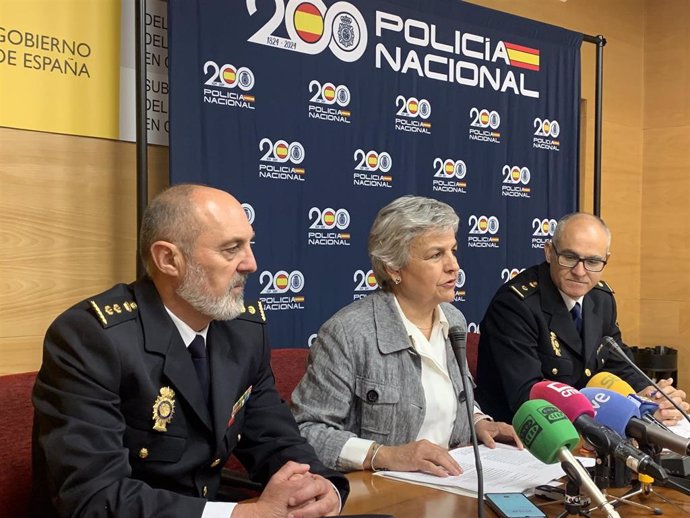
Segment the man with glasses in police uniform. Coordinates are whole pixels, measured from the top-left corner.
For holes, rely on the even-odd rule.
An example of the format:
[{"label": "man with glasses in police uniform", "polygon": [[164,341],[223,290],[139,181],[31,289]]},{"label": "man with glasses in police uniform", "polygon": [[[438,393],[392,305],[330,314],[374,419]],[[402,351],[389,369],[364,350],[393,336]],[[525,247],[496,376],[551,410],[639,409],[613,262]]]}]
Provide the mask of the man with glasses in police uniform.
[{"label": "man with glasses in police uniform", "polygon": [[[616,304],[612,289],[601,279],[610,255],[611,236],[608,227],[599,217],[584,212],[565,215],[558,223],[552,240],[545,245],[545,262],[527,269],[501,287],[492,300],[480,325],[476,398],[485,412],[499,421],[510,422],[516,410],[528,399],[531,386],[544,379],[561,382],[582,389],[595,373],[605,371],[616,374],[643,395],[652,395],[653,388],[623,360],[600,345],[604,336],[610,336],[626,350],[617,321]],[[680,414],[664,399],[654,399],[661,404],[656,416],[669,424],[681,418]],[[679,403],[685,401],[685,393],[672,387],[673,380],[661,380],[659,385]]]}]

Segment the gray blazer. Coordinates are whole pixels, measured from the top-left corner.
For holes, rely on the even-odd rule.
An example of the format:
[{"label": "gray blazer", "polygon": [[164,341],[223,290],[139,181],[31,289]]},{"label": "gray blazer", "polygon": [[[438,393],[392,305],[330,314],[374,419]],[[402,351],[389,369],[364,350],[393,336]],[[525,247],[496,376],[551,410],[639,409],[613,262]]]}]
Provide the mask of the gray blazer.
[{"label": "gray blazer", "polygon": [[[311,349],[306,373],[292,394],[292,410],[302,434],[315,449],[322,462],[331,468],[342,469],[337,463],[340,452],[349,438],[358,437],[389,445],[404,444],[415,440],[423,422],[425,414],[425,398],[421,382],[421,359],[412,347],[392,294],[381,291],[376,292],[341,309],[322,326]],[[462,388],[459,369],[448,340],[446,350],[448,370],[456,393],[457,415],[451,436],[451,448],[470,442],[470,431],[465,406],[459,399]],[[443,303],[441,307],[451,327],[456,325],[466,330],[466,322],[462,313],[450,304]]]}]

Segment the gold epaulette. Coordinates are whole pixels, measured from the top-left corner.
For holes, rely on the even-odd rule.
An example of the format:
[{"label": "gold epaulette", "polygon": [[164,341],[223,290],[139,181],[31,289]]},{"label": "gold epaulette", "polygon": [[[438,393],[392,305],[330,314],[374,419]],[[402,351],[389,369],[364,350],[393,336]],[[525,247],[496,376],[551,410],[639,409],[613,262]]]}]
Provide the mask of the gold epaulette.
[{"label": "gold epaulette", "polygon": [[536,292],[538,285],[538,281],[531,281],[527,283],[518,283],[510,285],[511,290],[515,293],[522,299],[524,299],[530,295]]},{"label": "gold epaulette", "polygon": [[138,305],[133,299],[129,300],[124,299],[121,297],[103,296],[88,300],[93,314],[105,329],[126,321],[136,318],[138,311]]},{"label": "gold epaulette", "polygon": [[245,304],[244,309],[240,315],[236,318],[261,323],[266,323],[266,316],[264,308],[260,300],[249,304]]},{"label": "gold epaulette", "polygon": [[602,280],[597,283],[594,287],[603,291],[614,294],[614,290],[606,282]]}]

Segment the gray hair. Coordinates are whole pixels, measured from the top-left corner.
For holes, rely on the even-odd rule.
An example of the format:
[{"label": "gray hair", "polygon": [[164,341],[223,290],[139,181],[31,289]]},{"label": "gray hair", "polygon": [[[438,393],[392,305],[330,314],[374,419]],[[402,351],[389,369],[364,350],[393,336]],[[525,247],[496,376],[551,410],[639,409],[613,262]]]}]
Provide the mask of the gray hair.
[{"label": "gray hair", "polygon": [[197,236],[201,229],[201,224],[196,214],[195,206],[192,200],[192,195],[199,186],[194,184],[180,184],[168,188],[155,197],[146,208],[142,218],[139,243],[140,256],[148,274],[152,274],[151,253],[151,246],[157,241],[165,241],[175,244],[186,258],[189,258]]},{"label": "gray hair", "polygon": [[390,291],[392,287],[392,281],[385,266],[395,269],[403,268],[409,261],[410,245],[413,239],[425,233],[449,230],[457,233],[459,218],[451,206],[447,204],[431,198],[408,195],[396,199],[381,209],[378,213],[372,225],[368,240],[368,250],[373,272],[380,287],[385,291]]},{"label": "gray hair", "polygon": [[601,227],[605,231],[607,238],[607,253],[611,243],[611,232],[607,225],[601,217],[585,212],[574,212],[565,215],[558,220],[552,239],[553,244],[558,248],[565,228],[571,219],[583,217],[590,219]]}]

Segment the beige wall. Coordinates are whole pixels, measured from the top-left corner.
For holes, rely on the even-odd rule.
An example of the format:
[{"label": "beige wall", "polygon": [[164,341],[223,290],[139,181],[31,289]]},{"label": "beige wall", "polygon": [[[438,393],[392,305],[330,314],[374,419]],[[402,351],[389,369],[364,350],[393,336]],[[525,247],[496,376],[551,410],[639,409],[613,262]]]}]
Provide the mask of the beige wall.
[{"label": "beige wall", "polygon": [[[135,179],[135,146],[130,143],[0,128],[0,374],[35,370],[39,367],[43,335],[50,322],[67,307],[118,282],[128,282],[135,277],[136,202]],[[149,157],[151,170],[150,191],[159,190],[167,181],[167,148],[150,146]]]},{"label": "beige wall", "polygon": [[[605,277],[616,290],[624,336],[629,344],[664,343],[680,347],[690,330],[690,319],[683,310],[689,307],[688,246],[690,231],[683,182],[690,182],[683,173],[690,142],[687,65],[688,5],[687,0],[476,0],[474,3],[594,35],[603,34],[608,42],[605,48],[602,214],[613,230],[612,260]],[[133,279],[135,236],[134,148],[133,144],[0,128],[0,358],[0,373],[37,369],[40,361],[40,342],[48,323],[69,304],[117,282]],[[582,92],[586,132],[582,207],[591,211],[593,147],[595,46],[582,44]],[[167,182],[167,149],[151,147],[152,193]]]},{"label": "beige wall", "polygon": [[690,61],[688,53],[690,46],[690,0],[647,0],[645,17],[645,68],[644,97],[642,211],[640,337],[642,343],[672,345],[681,349],[679,368],[681,386],[690,393],[690,268]]}]

